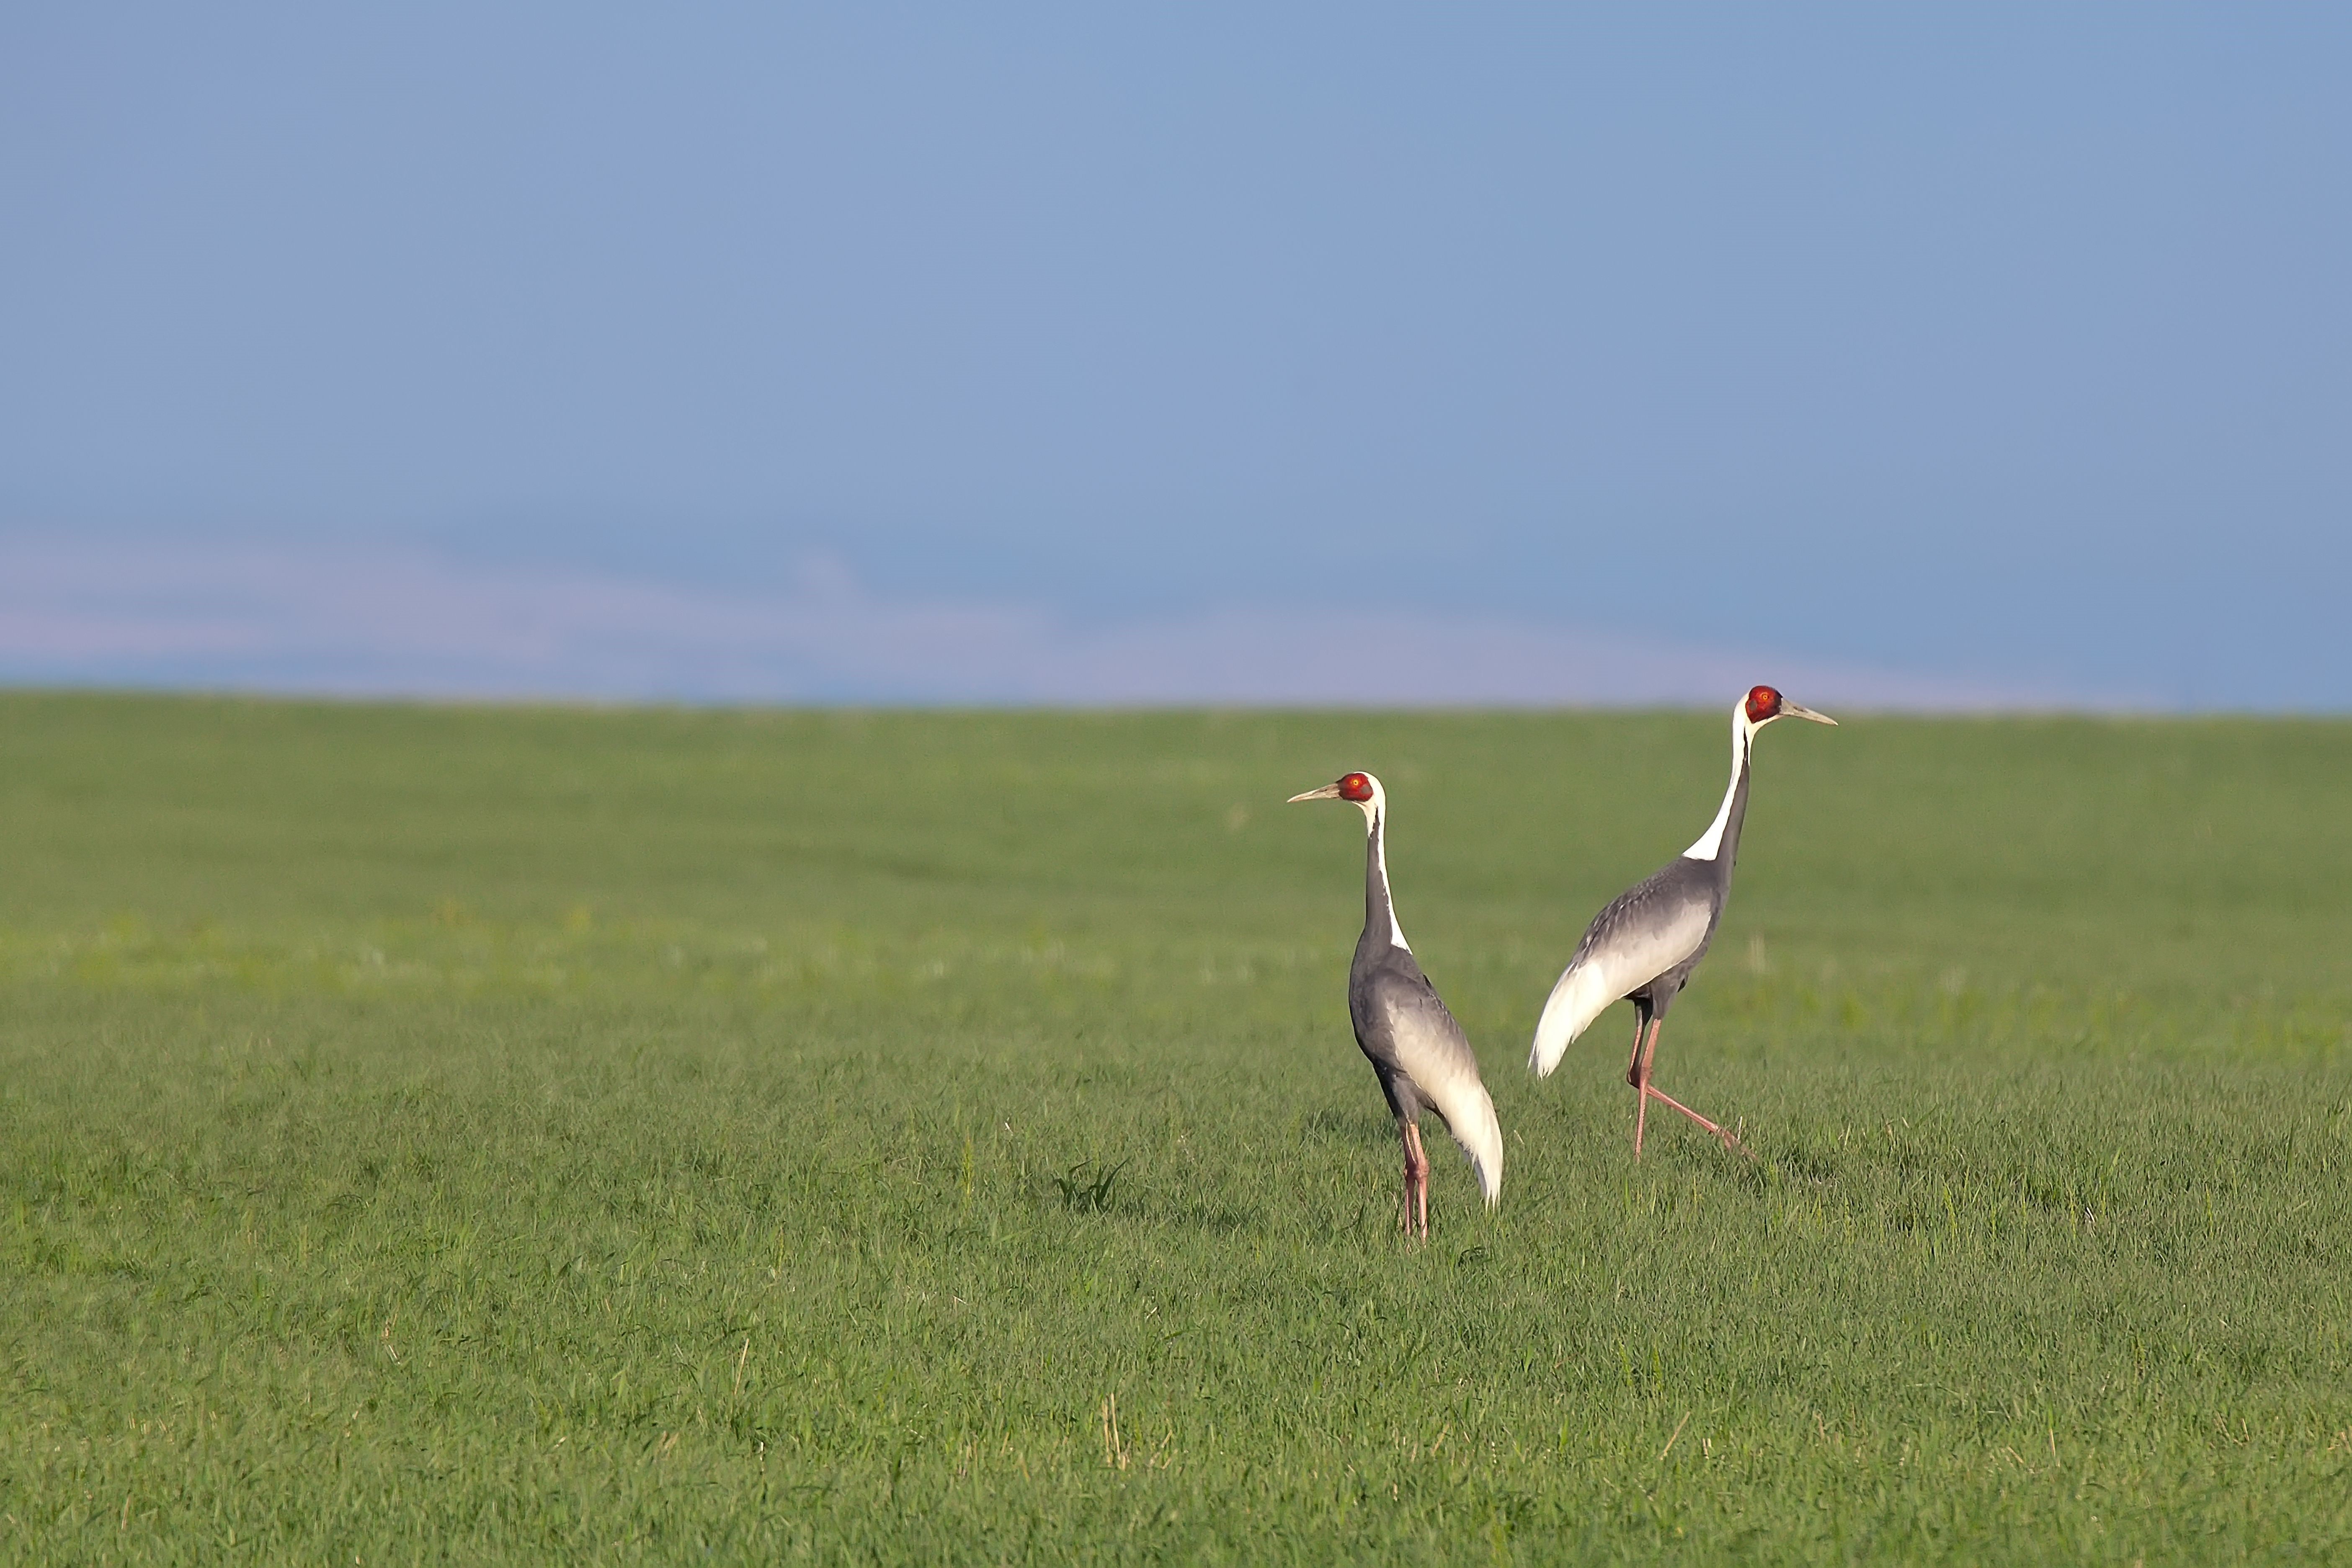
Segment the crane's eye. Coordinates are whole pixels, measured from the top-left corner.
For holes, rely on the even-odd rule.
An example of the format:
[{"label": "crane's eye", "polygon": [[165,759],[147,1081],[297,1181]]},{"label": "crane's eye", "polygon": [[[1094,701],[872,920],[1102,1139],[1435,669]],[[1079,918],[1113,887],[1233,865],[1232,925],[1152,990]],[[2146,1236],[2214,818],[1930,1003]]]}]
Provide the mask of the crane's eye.
[{"label": "crane's eye", "polygon": [[1751,689],[1746,699],[1746,713],[1751,722],[1759,723],[1777,715],[1780,711],[1782,700],[1781,695],[1774,688],[1760,685]]},{"label": "crane's eye", "polygon": [[1368,802],[1373,794],[1369,777],[1361,773],[1351,773],[1341,779],[1339,789],[1343,799],[1357,803]]}]

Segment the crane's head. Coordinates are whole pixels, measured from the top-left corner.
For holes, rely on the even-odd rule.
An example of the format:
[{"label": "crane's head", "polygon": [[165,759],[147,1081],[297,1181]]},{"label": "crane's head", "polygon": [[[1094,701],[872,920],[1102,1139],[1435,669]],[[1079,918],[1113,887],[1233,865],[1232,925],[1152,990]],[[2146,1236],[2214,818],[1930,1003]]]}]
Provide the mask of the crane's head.
[{"label": "crane's head", "polygon": [[1785,717],[1795,717],[1833,726],[1837,722],[1827,716],[1790,701],[1776,689],[1762,684],[1749,689],[1741,707],[1749,733],[1775,720]]},{"label": "crane's head", "polygon": [[1375,776],[1360,772],[1350,772],[1331,784],[1290,797],[1289,804],[1328,799],[1343,800],[1357,805],[1365,814],[1369,825],[1384,805],[1384,791]]}]

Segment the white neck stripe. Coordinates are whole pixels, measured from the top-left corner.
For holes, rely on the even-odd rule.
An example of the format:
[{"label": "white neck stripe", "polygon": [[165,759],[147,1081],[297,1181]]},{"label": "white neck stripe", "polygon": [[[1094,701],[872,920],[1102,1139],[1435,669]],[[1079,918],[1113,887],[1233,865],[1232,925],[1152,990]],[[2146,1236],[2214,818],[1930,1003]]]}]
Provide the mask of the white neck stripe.
[{"label": "white neck stripe", "polygon": [[1722,838],[1727,827],[1741,773],[1755,728],[1747,719],[1744,698],[1733,710],[1731,777],[1718,810],[1707,829],[1684,854],[1683,858],[1702,860],[1715,860],[1720,853]]},{"label": "white neck stripe", "polygon": [[1371,779],[1373,795],[1370,801],[1358,803],[1366,818],[1368,836],[1371,840],[1390,924],[1390,939],[1392,946],[1410,952],[1410,946],[1403,935],[1397,919],[1385,861],[1385,794],[1377,779]]}]

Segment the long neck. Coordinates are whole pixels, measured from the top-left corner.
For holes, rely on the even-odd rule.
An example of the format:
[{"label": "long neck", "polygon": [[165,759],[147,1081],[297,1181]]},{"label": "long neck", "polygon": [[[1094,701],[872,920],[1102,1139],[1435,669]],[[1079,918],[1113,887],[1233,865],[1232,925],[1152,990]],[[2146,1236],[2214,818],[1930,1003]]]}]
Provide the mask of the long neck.
[{"label": "long neck", "polygon": [[1384,850],[1385,823],[1385,798],[1377,798],[1364,806],[1367,826],[1366,922],[1360,947],[1382,942],[1411,951],[1396,920],[1386,870]]},{"label": "long neck", "polygon": [[1731,775],[1723,802],[1706,833],[1685,852],[1684,858],[1715,862],[1726,872],[1734,865],[1748,801],[1749,784],[1749,750],[1753,732],[1741,708],[1735,707],[1732,721],[1732,762]]}]

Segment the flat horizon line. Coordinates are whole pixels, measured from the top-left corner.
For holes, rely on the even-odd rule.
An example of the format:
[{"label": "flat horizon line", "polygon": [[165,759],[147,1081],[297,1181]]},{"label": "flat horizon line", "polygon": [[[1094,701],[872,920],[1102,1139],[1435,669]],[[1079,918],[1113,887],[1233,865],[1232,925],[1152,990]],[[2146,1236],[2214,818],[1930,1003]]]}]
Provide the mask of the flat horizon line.
[{"label": "flat horizon line", "polygon": [[[467,691],[264,684],[21,680],[0,676],[0,699],[77,699],[152,700],[357,708],[778,714],[1047,715],[1107,718],[1163,715],[1505,717],[1672,715],[1714,717],[1730,706],[1689,700],[1470,701],[1239,701],[1199,700],[940,700],[919,698],[769,698],[676,694],[604,694],[519,689]],[[1941,708],[1841,703],[1843,719],[1928,722],[1996,722],[2019,721],[2341,722],[2352,720],[2352,710],[2242,707],[2102,706],[2080,703]]]}]

